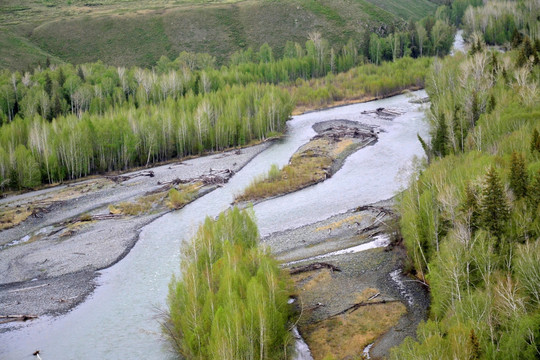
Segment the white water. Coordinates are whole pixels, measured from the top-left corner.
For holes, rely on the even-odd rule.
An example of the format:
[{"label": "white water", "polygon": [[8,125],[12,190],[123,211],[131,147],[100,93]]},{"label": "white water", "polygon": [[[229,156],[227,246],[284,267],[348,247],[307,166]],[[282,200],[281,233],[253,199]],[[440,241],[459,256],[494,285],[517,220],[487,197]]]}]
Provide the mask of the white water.
[{"label": "white water", "polygon": [[458,30],[456,33],[454,40],[452,49],[450,55],[454,55],[458,52],[465,52],[466,43],[465,42],[463,36],[463,30]]},{"label": "white water", "polygon": [[[427,128],[419,105],[409,103],[407,96],[401,95],[379,101],[352,105],[298,116],[288,123],[288,137],[283,141],[275,144],[260,154],[240,171],[225,186],[198,199],[181,210],[163,216],[142,229],[139,242],[123,260],[103,272],[99,279],[99,285],[89,298],[69,313],[54,319],[44,318],[37,320],[18,330],[0,334],[0,359],[33,359],[32,353],[39,349],[44,360],[56,359],[123,359],[127,358],[164,359],[169,356],[168,348],[163,342],[158,323],[154,316],[154,306],[164,307],[171,273],[178,271],[180,249],[183,239],[189,238],[206,215],[213,217],[228,208],[234,197],[255,177],[267,172],[271,164],[276,163],[281,166],[287,163],[293,152],[316,134],[311,127],[314,123],[334,119],[347,119],[380,126],[379,141],[350,155],[339,172],[324,182],[289,195],[263,202],[254,207],[261,235],[309,224],[356,207],[389,198],[407,185],[414,157],[424,155],[415,135],[427,136]],[[372,110],[380,107],[398,108],[405,113],[392,121],[375,119],[359,114],[365,110]],[[426,96],[423,90],[415,95],[422,97]]]},{"label": "white water", "polygon": [[285,264],[287,267],[302,262],[307,261],[318,260],[339,255],[356,253],[372,249],[379,248],[387,246],[390,242],[389,235],[378,235],[370,242],[343,249],[320,255],[300,260],[289,262]]},{"label": "white water", "polygon": [[313,358],[310,351],[308,346],[300,335],[296,326],[292,328],[293,337],[296,339],[295,344],[295,353],[294,360],[313,360]]},{"label": "white water", "polygon": [[409,292],[405,286],[405,285],[401,277],[402,272],[401,269],[393,270],[390,274],[391,279],[396,283],[402,296],[406,299],[409,305],[413,305],[413,296]]}]

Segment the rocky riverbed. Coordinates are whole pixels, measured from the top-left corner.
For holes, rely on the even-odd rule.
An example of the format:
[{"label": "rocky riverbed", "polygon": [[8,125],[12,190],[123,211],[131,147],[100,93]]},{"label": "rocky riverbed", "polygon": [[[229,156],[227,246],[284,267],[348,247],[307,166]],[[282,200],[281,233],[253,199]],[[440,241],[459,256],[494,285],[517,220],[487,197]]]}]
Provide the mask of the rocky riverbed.
[{"label": "rocky riverbed", "polygon": [[414,336],[419,322],[426,319],[429,297],[426,288],[417,281],[402,274],[406,254],[400,243],[398,234],[394,233],[396,217],[392,209],[392,201],[387,201],[368,206],[364,206],[311,225],[288,231],[273,234],[263,239],[264,244],[268,245],[287,269],[299,269],[309,264],[322,263],[334,266],[336,271],[324,266],[316,270],[300,272],[292,276],[296,286],[300,316],[298,322],[298,328],[310,348],[315,360],[331,355],[337,358],[355,358],[361,356],[367,346],[372,344],[366,352],[372,359],[386,358],[390,348],[400,343],[407,336]]},{"label": "rocky riverbed", "polygon": [[[256,155],[268,147],[269,142],[251,147],[163,165],[149,169],[129,173],[118,176],[100,177],[29,193],[7,197],[0,200],[0,210],[5,211],[13,210],[20,213],[27,210],[32,214],[18,225],[0,232],[0,316],[59,314],[69,310],[84,300],[93,291],[98,271],[109,267],[123,258],[135,244],[138,238],[139,229],[171,209],[167,207],[150,205],[149,210],[137,215],[110,216],[112,206],[122,203],[135,202],[144,195],[162,189],[164,185],[178,179],[188,181],[210,177],[225,170],[229,175],[239,170]],[[207,184],[198,190],[198,197],[216,188],[220,184]]]}]

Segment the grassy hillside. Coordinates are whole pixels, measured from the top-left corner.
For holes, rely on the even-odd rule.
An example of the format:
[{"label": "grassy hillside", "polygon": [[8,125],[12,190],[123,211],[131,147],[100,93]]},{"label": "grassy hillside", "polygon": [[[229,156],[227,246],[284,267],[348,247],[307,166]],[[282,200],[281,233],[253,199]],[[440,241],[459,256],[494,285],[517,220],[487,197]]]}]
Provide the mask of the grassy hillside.
[{"label": "grassy hillside", "polygon": [[163,55],[174,58],[182,51],[207,52],[215,56],[220,63],[226,61],[232,52],[251,46],[257,48],[267,41],[279,55],[287,40],[305,42],[310,31],[318,31],[337,48],[351,37],[360,39],[366,29],[383,29],[390,24],[399,25],[409,18],[418,19],[435,10],[437,3],[427,0],[271,0],[219,1],[213,2],[190,0],[179,1],[157,0],[152,1],[132,0],[116,1],[104,0],[5,0],[0,5],[0,68],[25,69],[40,62],[44,63],[47,56],[53,59],[74,63],[80,63],[100,60],[111,65],[129,65],[151,66]]}]

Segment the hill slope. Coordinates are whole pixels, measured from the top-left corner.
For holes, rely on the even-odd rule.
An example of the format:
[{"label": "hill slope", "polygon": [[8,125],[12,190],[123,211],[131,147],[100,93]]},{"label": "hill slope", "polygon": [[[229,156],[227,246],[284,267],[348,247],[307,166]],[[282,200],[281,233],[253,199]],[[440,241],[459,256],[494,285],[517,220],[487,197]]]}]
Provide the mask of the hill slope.
[{"label": "hill slope", "polygon": [[310,31],[318,31],[337,47],[352,37],[359,39],[365,30],[374,28],[383,29],[389,25],[403,24],[408,18],[418,19],[435,10],[437,3],[427,0],[253,0],[220,2],[155,0],[151,1],[136,0],[117,2],[110,0],[22,0],[5,0],[0,7],[0,30],[4,34],[0,50],[0,68],[23,69],[44,61],[47,56],[68,62],[77,63],[101,60],[107,64],[128,66],[132,65],[152,66],[162,54],[174,59],[182,51],[207,52],[217,57],[218,62],[225,62],[232,52],[250,46],[257,48],[267,41],[279,55],[286,40],[305,42]]}]

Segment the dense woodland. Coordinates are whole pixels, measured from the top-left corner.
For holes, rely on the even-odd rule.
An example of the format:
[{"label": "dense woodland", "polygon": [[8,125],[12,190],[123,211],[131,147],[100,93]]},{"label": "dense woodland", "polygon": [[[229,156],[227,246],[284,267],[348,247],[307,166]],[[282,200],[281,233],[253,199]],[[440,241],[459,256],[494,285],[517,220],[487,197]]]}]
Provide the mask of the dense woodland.
[{"label": "dense woodland", "polygon": [[285,45],[283,58],[275,58],[271,47],[264,43],[257,52],[250,48],[234,53],[228,66],[217,67],[215,58],[207,54],[182,53],[174,60],[162,57],[152,69],[113,67],[99,62],[74,66],[70,64],[47,64],[28,73],[2,71],[0,78],[0,190],[32,188],[42,183],[53,183],[101,172],[124,170],[174,158],[245,145],[253,141],[260,141],[282,132],[295,104],[309,108],[317,108],[345,99],[362,99],[382,97],[395,94],[407,88],[423,88],[426,71],[431,60],[424,56],[448,54],[456,25],[460,24],[467,5],[478,5],[476,0],[461,0],[440,7],[436,14],[415,22],[411,21],[407,30],[393,29],[386,38],[367,32],[363,42],[350,41],[340,49],[335,49],[318,32],[310,33],[305,45],[289,42]]},{"label": "dense woodland", "polygon": [[186,359],[240,360],[245,359],[287,359],[287,348],[291,343],[291,337],[287,327],[291,313],[291,305],[287,304],[291,285],[289,275],[281,270],[276,262],[268,252],[260,248],[258,230],[251,213],[234,208],[221,214],[216,221],[207,218],[195,237],[184,247],[180,278],[171,280],[169,292],[169,319],[162,325],[176,351]]},{"label": "dense woodland", "polygon": [[[475,35],[470,53],[435,61],[426,83],[432,103],[429,113],[432,127],[432,137],[429,143],[421,139],[430,160],[402,197],[399,206],[402,217],[401,226],[413,271],[420,280],[429,284],[432,299],[430,320],[419,327],[417,343],[410,339],[395,350],[393,359],[538,359],[540,354],[540,186],[540,93],[538,88],[540,77],[540,47],[535,32],[530,32],[524,22],[524,28],[517,28],[520,38],[513,42],[514,50],[504,53],[486,48],[484,39],[491,39],[490,31]],[[488,2],[485,8],[474,9],[472,13],[483,13],[509,4]],[[511,6],[528,11],[527,2],[519,2]],[[500,17],[496,29],[508,20]],[[538,4],[533,13],[539,16]],[[513,18],[518,19],[525,14],[520,13]]]}]

